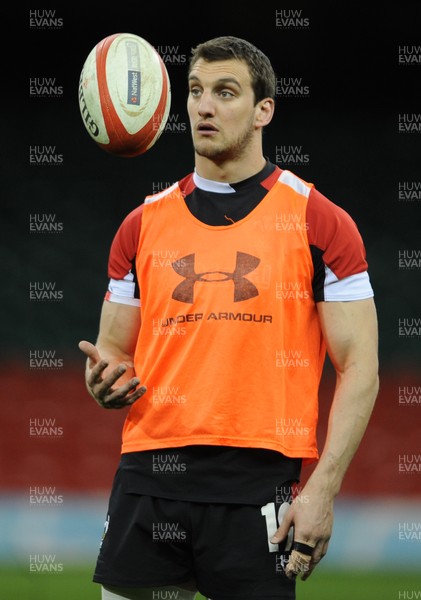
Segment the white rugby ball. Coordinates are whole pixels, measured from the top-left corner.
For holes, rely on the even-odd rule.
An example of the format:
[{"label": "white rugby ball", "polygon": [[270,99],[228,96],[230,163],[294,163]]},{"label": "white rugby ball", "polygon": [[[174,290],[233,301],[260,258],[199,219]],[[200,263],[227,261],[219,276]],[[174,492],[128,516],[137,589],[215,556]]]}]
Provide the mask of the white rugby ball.
[{"label": "white rugby ball", "polygon": [[129,33],[116,33],[105,38],[95,45],[87,57],[81,72],[79,84],[79,107],[83,122],[91,138],[103,149],[112,154],[123,157],[133,157],[143,154],[155,144],[163,131],[168,119],[171,102],[171,90],[169,76],[164,62],[153,46],[142,37]]}]

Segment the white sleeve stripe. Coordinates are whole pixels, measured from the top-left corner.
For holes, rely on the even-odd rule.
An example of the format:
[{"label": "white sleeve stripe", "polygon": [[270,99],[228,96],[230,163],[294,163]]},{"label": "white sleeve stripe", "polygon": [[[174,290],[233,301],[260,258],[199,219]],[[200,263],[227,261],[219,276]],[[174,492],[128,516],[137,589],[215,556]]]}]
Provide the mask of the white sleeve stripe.
[{"label": "white sleeve stripe", "polygon": [[133,279],[133,274],[129,272],[123,280],[117,280],[110,278],[108,286],[107,300],[113,302],[135,306],[140,306],[140,299],[135,297],[136,285]]},{"label": "white sleeve stripe", "polygon": [[333,272],[326,266],[325,267],[324,300],[327,301],[349,301],[365,299],[373,297],[374,293],[369,278],[368,272],[366,271],[349,276],[339,280]]},{"label": "white sleeve stripe", "polygon": [[129,298],[135,298],[135,284],[133,280],[133,275],[130,273],[128,273],[123,280],[117,280],[110,278],[108,286],[108,291],[112,294]]},{"label": "white sleeve stripe", "polygon": [[309,195],[312,188],[307,184],[291,172],[287,170],[283,170],[281,174],[277,180],[281,182],[290,187],[300,194],[308,198]]}]

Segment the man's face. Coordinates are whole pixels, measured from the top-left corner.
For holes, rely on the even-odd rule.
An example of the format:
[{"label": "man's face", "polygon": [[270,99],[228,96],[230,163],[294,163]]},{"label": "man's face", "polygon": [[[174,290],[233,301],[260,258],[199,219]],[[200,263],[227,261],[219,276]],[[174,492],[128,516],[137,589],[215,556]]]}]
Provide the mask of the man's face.
[{"label": "man's face", "polygon": [[189,75],[189,92],[187,106],[190,122],[194,147],[197,154],[218,162],[240,158],[246,152],[255,131],[255,120],[256,108],[249,70],[245,62],[233,59],[221,61],[209,62],[199,59],[194,65]]}]

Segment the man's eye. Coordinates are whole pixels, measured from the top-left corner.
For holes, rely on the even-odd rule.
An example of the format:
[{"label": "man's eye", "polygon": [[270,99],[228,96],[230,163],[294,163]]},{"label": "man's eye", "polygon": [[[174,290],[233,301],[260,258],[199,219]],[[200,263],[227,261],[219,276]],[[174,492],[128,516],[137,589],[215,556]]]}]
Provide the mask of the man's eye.
[{"label": "man's eye", "polygon": [[227,90],[223,90],[220,92],[220,96],[224,98],[233,97],[234,95],[231,91]]}]

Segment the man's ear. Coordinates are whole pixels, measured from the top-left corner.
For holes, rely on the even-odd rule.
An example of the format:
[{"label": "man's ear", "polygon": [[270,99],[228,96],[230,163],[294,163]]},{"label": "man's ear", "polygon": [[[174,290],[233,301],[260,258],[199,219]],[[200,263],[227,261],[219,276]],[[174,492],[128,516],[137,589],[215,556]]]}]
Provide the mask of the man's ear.
[{"label": "man's ear", "polygon": [[255,122],[256,128],[260,128],[265,126],[269,124],[272,119],[274,112],[275,104],[273,99],[268,97],[258,102],[256,106],[256,118]]}]

